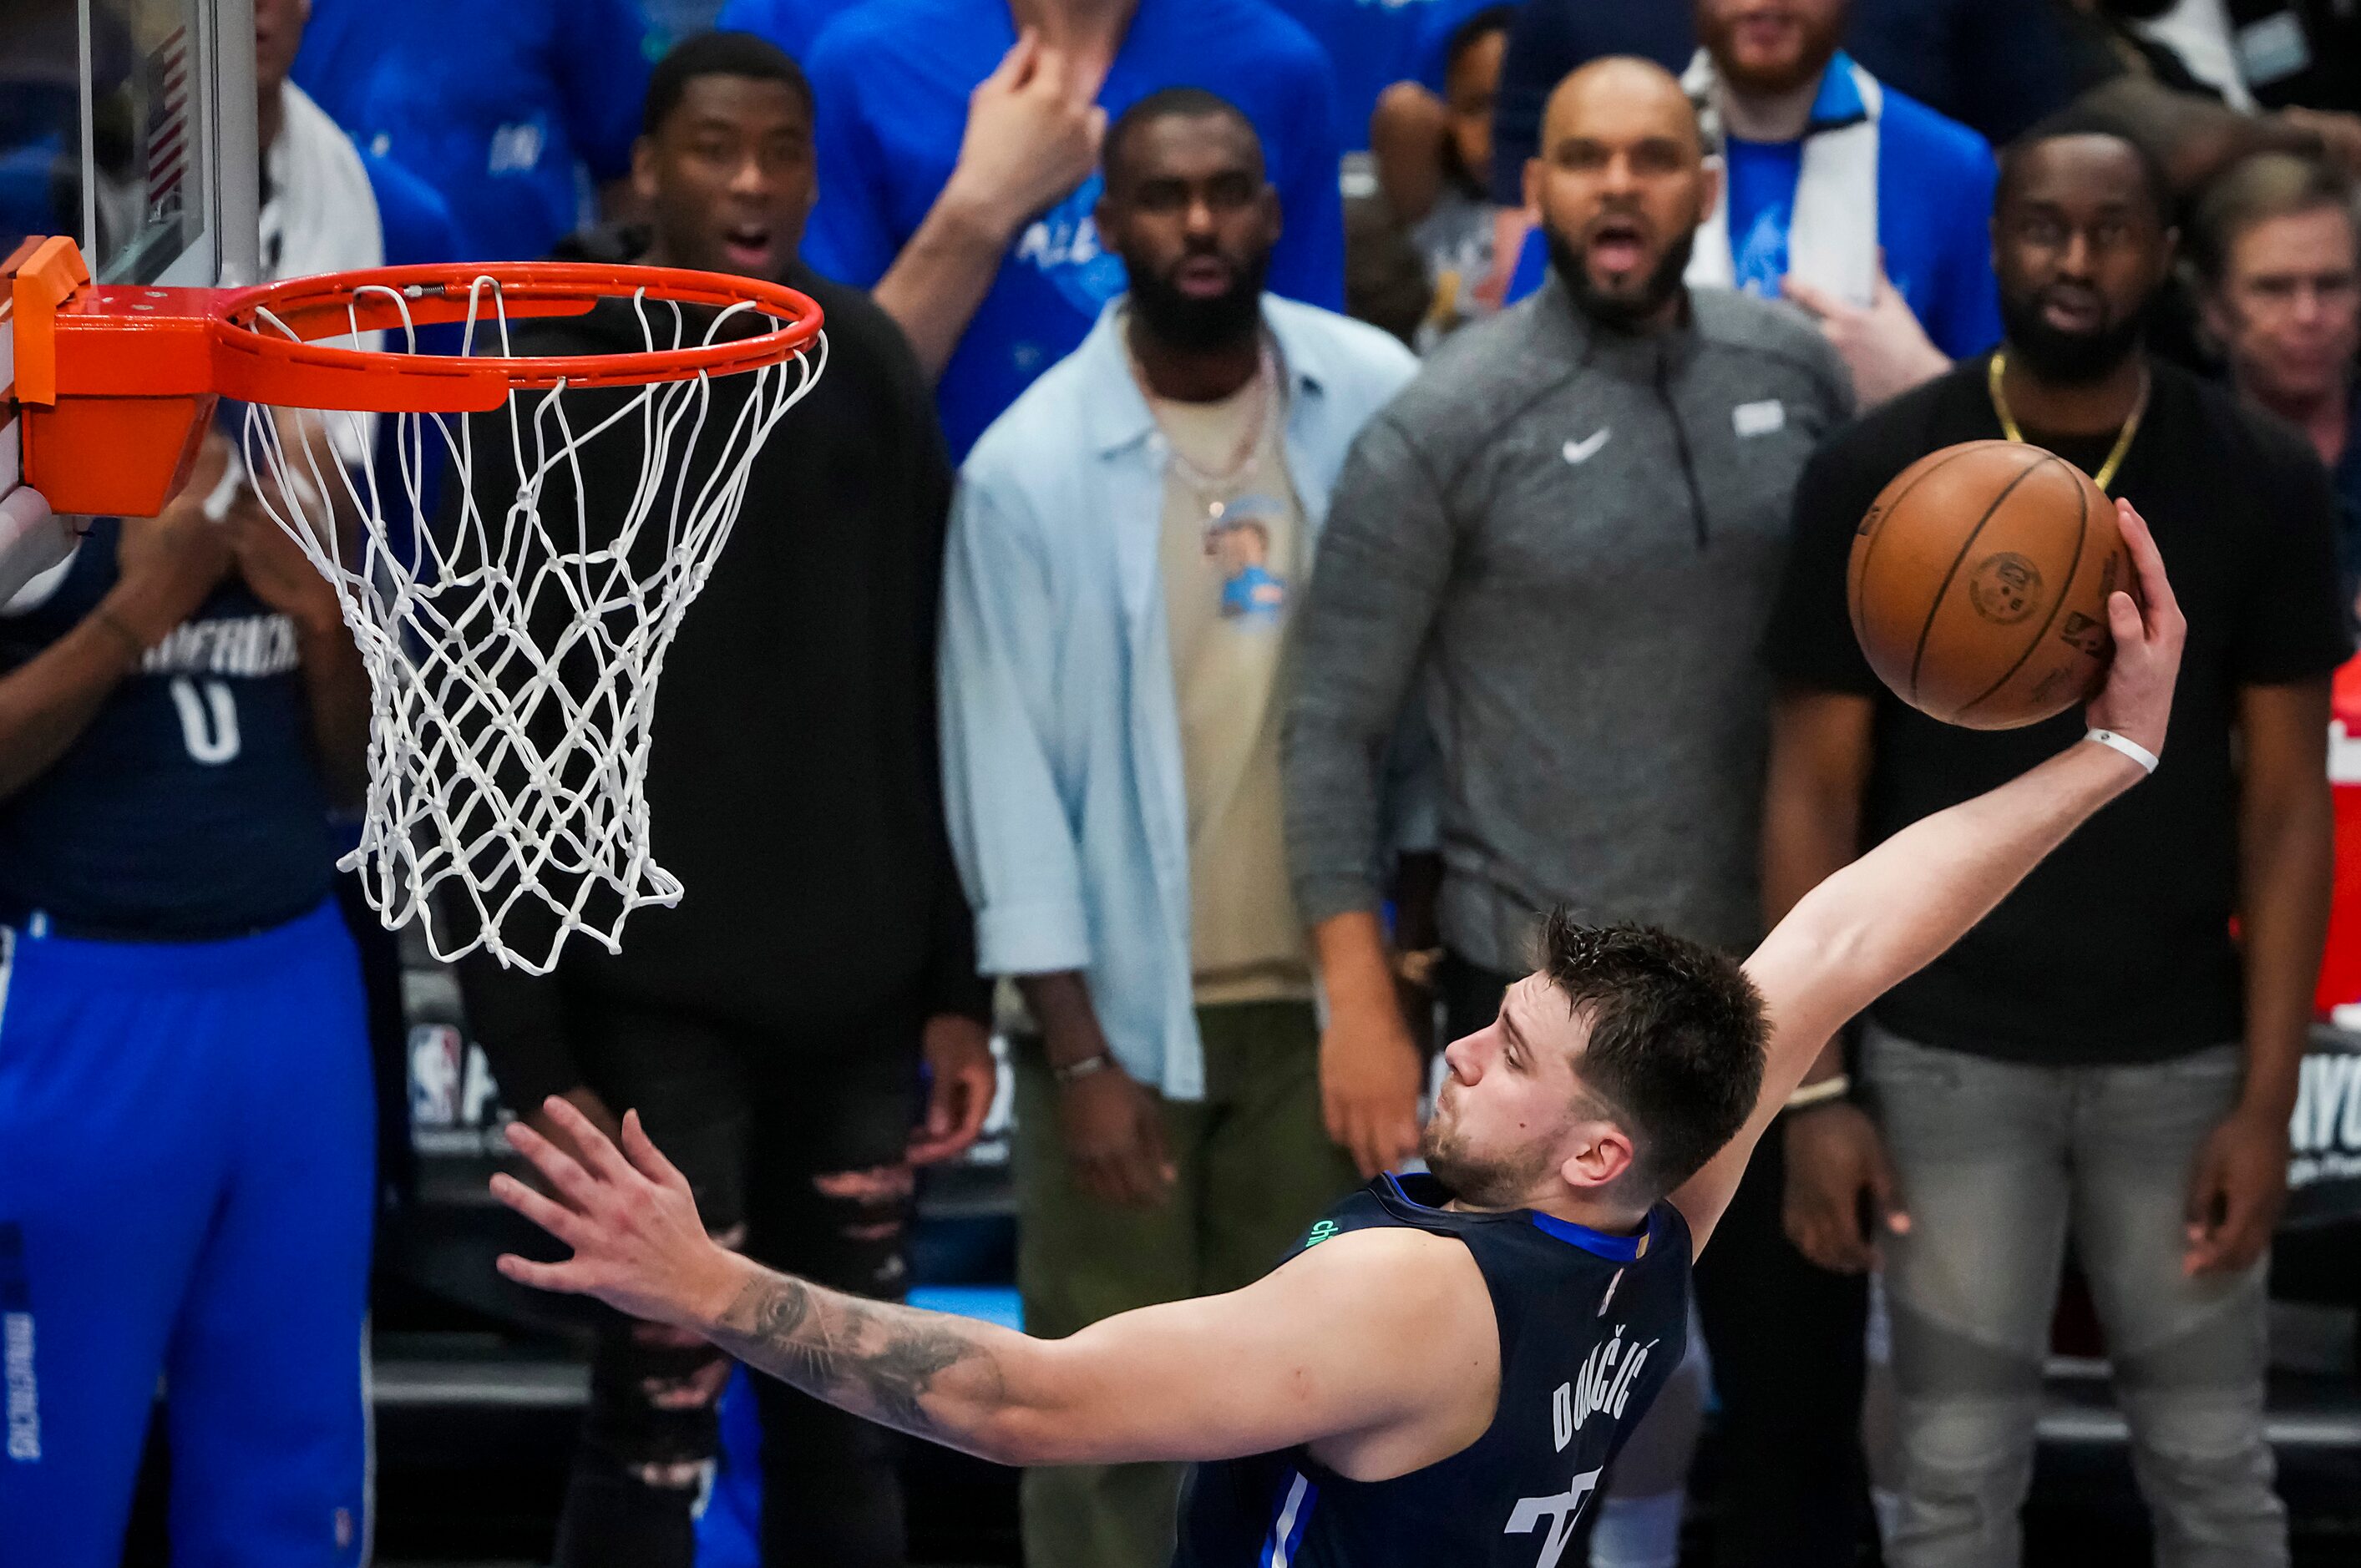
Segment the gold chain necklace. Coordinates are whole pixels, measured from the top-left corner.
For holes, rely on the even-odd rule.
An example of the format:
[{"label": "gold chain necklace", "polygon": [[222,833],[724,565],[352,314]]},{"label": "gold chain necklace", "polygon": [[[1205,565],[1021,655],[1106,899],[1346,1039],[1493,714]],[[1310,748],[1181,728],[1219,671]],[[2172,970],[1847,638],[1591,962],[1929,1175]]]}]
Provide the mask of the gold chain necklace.
[{"label": "gold chain necklace", "polygon": [[[2134,441],[2145,413],[2152,380],[2143,364],[2141,382],[2134,408],[2124,423],[2114,446],[2092,479],[2103,493],[2114,478]],[[2013,444],[2026,444],[2026,439],[2008,405],[2002,384],[2006,364],[2005,350],[1996,350],[1989,362],[1987,381],[1990,399],[2006,439]]]}]

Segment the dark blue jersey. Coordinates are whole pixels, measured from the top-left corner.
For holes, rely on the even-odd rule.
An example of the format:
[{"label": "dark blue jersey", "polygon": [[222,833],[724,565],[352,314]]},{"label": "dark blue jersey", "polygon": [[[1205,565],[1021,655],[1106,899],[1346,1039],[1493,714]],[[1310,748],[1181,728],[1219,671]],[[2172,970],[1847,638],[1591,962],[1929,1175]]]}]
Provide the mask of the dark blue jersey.
[{"label": "dark blue jersey", "polygon": [[1499,1342],[1500,1387],[1494,1420],[1472,1444],[1438,1463],[1383,1482],[1354,1482],[1324,1469],[1302,1447],[1193,1467],[1184,1494],[1176,1568],[1560,1568],[1575,1528],[1609,1464],[1685,1353],[1691,1244],[1685,1220],[1669,1203],[1658,1203],[1641,1235],[1611,1236],[1526,1211],[1463,1213],[1437,1207],[1448,1196],[1432,1177],[1385,1177],[1353,1195],[1312,1227],[1304,1246],[1355,1229],[1404,1225],[1459,1239],[1474,1255],[1492,1297]]},{"label": "dark blue jersey", "polygon": [[[292,622],[264,606],[233,575],[111,693],[82,734],[54,764],[0,806],[0,919],[16,923],[42,914],[62,930],[122,939],[205,940],[259,930],[298,916],[327,895],[335,861]],[[16,669],[82,620],[116,582],[117,521],[95,521],[53,593],[25,613],[0,617],[0,674]]]}]

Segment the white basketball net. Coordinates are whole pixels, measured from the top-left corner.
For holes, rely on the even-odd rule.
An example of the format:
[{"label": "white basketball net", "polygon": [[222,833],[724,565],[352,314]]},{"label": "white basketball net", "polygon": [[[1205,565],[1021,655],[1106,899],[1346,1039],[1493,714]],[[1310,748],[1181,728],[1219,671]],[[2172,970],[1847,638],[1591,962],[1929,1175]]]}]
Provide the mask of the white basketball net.
[{"label": "white basketball net", "polygon": [[[248,407],[245,455],[269,513],[335,587],[371,682],[369,787],[358,847],[344,858],[389,929],[418,919],[433,953],[447,961],[479,948],[501,962],[541,975],[577,930],[614,952],[625,916],[645,905],[675,905],[683,887],[653,859],[645,788],[655,692],[673,638],[728,540],[763,443],[822,373],[825,336],[809,352],[741,375],[747,395],[719,398],[708,376],[631,388],[518,389],[491,415],[395,414],[399,472],[379,476],[365,414]],[[626,493],[584,493],[582,455],[597,441],[635,443],[641,455],[638,483]],[[475,351],[479,323],[502,356],[512,353],[498,281],[482,276],[471,291],[466,347]],[[647,350],[692,345],[679,305],[631,296]],[[423,486],[430,440],[449,455],[437,517]],[[749,303],[719,311],[701,334],[708,344],[743,314],[763,319]]]}]

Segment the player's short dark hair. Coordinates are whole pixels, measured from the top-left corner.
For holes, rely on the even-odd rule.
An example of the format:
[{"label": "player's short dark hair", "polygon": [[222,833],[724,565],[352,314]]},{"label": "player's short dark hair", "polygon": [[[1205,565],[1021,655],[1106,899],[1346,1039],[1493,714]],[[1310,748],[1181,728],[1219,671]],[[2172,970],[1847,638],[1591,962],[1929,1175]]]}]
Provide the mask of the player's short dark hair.
[{"label": "player's short dark hair", "polygon": [[2133,155],[2138,167],[2143,192],[2160,228],[2173,228],[2178,219],[2178,196],[2164,161],[2145,131],[2127,115],[2097,105],[2075,104],[2051,114],[2026,129],[2002,150],[1993,200],[1995,214],[2013,197],[2026,157],[2036,148],[2051,141],[2081,137],[2104,137],[2122,143]]},{"label": "player's short dark hair", "polygon": [[1725,953],[1651,927],[1625,924],[1598,927],[1579,924],[1561,907],[1543,923],[1542,974],[1588,1026],[1588,1041],[1575,1066],[1585,1089],[1635,1135],[1637,1174],[1654,1195],[1670,1191],[1697,1172],[1737,1134],[1756,1106],[1763,1073],[1767,1027],[1763,998],[1738,963]]},{"label": "player's short dark hair", "polygon": [[807,76],[795,60],[776,45],[752,33],[732,30],[710,30],[688,36],[672,48],[653,66],[642,105],[642,134],[653,137],[680,105],[692,81],[709,76],[727,76],[783,83],[802,104],[807,116],[815,112],[815,96]]},{"label": "player's short dark hair", "polygon": [[2232,251],[2245,233],[2268,221],[2325,210],[2339,212],[2357,236],[2361,236],[2361,206],[2356,206],[2356,186],[2341,170],[2325,159],[2281,151],[2263,151],[2241,159],[2206,183],[2194,205],[2187,238],[2188,257],[2200,280],[2209,288],[2219,287],[2226,279]]},{"label": "player's short dark hair", "polygon": [[1137,136],[1149,125],[1171,118],[1221,118],[1233,124],[1253,148],[1258,168],[1264,157],[1261,140],[1250,118],[1235,103],[1209,90],[1193,86],[1172,86],[1151,93],[1126,107],[1109,126],[1102,146],[1102,166],[1107,185],[1112,188]]},{"label": "player's short dark hair", "polygon": [[1447,38],[1443,57],[1445,74],[1457,64],[1461,58],[1479,41],[1495,33],[1505,33],[1511,27],[1518,9],[1510,3],[1488,6],[1470,15],[1458,24]]}]

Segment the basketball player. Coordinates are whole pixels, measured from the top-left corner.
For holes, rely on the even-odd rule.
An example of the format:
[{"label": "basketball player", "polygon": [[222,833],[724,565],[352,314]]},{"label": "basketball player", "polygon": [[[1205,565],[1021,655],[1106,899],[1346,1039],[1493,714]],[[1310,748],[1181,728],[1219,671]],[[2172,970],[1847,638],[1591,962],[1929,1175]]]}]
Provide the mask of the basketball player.
[{"label": "basketball player", "polygon": [[5,1356],[5,1447],[0,1450],[0,1560],[54,1568],[113,1568],[160,1371],[169,1388],[174,1561],[312,1568],[366,1561],[368,1487],[365,1330],[374,1164],[372,1094],[358,963],[332,893],[331,801],[359,793],[368,710],[366,684],[332,589],[248,496],[218,522],[204,513],[228,450],[212,435],[197,479],[156,520],[96,520],[70,556],[0,608],[0,1324]]},{"label": "basketball player", "polygon": [[1292,1256],[1245,1290],[1124,1313],[1055,1343],[947,1316],[858,1299],[764,1269],[709,1240],[684,1179],[627,1113],[620,1150],[561,1100],[547,1104],[581,1159],[518,1124],[510,1135],[557,1196],[496,1177],[497,1196],[574,1248],[562,1264],[501,1258],[505,1276],[692,1331],[801,1389],[895,1428],[1006,1464],[1034,1464],[1154,1459],[1195,1460],[1175,1562],[1179,1568],[1243,1568],[1247,1563],[1555,1566],[1602,1472],[1681,1355],[1691,1259],[1711,1236],[1755,1145],[1826,1039],[1870,1001],[1946,949],[2079,825],[2144,778],[2164,740],[2184,626],[2145,525],[2121,509],[2147,610],[2119,592],[2108,605],[2117,653],[2089,720],[2114,736],[2081,740],[2004,786],[1906,828],[1808,894],[1744,964],[1647,928],[1547,925],[1543,965],[1511,986],[1495,1021],[1448,1047],[1449,1074],[1422,1141],[1431,1176],[1382,1176],[1315,1223]]}]

